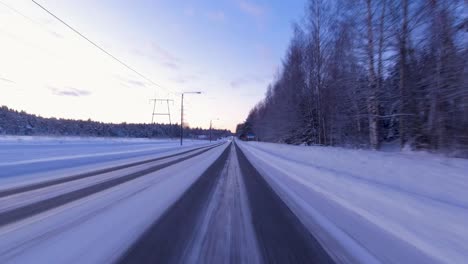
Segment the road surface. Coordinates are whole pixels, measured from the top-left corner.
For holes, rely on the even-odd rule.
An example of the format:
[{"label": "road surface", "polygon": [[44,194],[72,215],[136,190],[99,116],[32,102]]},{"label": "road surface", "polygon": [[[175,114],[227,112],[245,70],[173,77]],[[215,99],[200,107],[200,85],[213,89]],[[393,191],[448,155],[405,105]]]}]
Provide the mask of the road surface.
[{"label": "road surface", "polygon": [[30,162],[12,161],[0,165],[9,168],[0,174],[10,178],[19,175],[25,175],[36,168],[42,177],[26,177],[18,182],[10,181],[0,188],[0,263],[333,263],[337,262],[336,254],[325,248],[314,235],[312,230],[292,211],[270,184],[256,169],[235,142],[220,142],[154,154],[144,152],[140,156],[129,150],[120,154],[107,155],[98,162],[91,156],[77,156],[74,170],[65,170],[68,162],[52,163],[47,159]]}]

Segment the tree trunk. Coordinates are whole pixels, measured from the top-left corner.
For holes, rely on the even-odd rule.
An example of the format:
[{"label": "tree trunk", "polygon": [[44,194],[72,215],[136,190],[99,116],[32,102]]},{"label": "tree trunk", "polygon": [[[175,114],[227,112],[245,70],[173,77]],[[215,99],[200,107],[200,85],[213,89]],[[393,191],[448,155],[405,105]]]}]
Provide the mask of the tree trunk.
[{"label": "tree trunk", "polygon": [[378,66],[377,75],[378,79],[377,84],[377,92],[381,92],[382,87],[383,73],[383,60],[384,40],[385,21],[386,11],[386,0],[382,0],[382,9],[380,18],[379,29],[379,33],[378,54]]},{"label": "tree trunk", "polygon": [[399,52],[400,62],[399,71],[400,75],[399,86],[401,102],[400,111],[400,124],[399,128],[400,138],[400,144],[403,149],[408,140],[409,135],[408,130],[409,125],[407,121],[407,117],[406,114],[408,114],[408,93],[406,85],[406,68],[407,64],[406,60],[407,56],[407,47],[408,23],[408,0],[402,0],[403,15],[402,20],[402,27],[399,44]]},{"label": "tree trunk", "polygon": [[370,95],[367,102],[369,119],[369,129],[370,145],[372,149],[379,149],[379,136],[378,115],[379,115],[377,94],[376,89],[377,88],[376,81],[375,69],[374,64],[374,47],[373,24],[372,4],[371,0],[367,0],[367,16],[368,46],[367,46],[369,74],[369,85]]}]

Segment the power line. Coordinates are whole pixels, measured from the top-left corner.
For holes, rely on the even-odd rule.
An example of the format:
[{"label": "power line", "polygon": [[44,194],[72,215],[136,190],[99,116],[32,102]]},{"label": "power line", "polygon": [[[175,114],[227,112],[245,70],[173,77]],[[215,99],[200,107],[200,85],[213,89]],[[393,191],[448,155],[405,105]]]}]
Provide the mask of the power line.
[{"label": "power line", "polygon": [[15,13],[20,16],[21,16],[25,19],[33,23],[37,24],[37,22],[33,20],[29,17],[25,15],[16,9],[5,3],[1,1],[0,0],[0,4],[7,8],[11,11]]},{"label": "power line", "polygon": [[125,67],[152,84],[158,87],[162,88],[161,86],[131,67],[127,64],[122,61],[91,40],[67,23],[54,14],[46,8],[34,0],[31,0],[31,1],[45,11],[56,19],[63,24],[80,36],[97,48],[106,54]]}]

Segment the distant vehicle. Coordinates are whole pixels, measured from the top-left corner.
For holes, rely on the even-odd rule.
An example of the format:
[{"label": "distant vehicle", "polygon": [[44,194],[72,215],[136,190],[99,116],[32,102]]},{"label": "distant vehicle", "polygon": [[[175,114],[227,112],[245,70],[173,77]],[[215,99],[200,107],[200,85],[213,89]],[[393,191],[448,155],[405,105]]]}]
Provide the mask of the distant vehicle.
[{"label": "distant vehicle", "polygon": [[242,134],[239,138],[244,141],[257,141],[257,138],[255,134],[253,133],[250,133],[246,134]]},{"label": "distant vehicle", "polygon": [[250,132],[247,136],[247,141],[255,141],[256,139],[256,138],[255,134],[251,133]]}]

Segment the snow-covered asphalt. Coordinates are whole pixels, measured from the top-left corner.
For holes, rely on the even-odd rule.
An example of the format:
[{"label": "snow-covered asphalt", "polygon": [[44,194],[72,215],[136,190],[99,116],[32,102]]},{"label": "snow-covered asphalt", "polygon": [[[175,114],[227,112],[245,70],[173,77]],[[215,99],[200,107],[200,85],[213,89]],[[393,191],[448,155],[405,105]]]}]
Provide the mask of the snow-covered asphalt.
[{"label": "snow-covered asphalt", "polygon": [[[72,144],[66,143],[67,155],[54,154],[55,142],[49,151],[45,145],[35,159],[30,154],[23,161],[18,153],[9,158],[13,165],[0,159],[0,166],[6,176],[0,179],[0,263],[463,263],[468,257],[468,197],[466,193],[468,164],[466,160],[414,153],[388,153],[330,148],[290,146],[250,142],[195,142],[182,148],[171,141],[154,144],[128,144],[125,149],[114,150],[111,143],[99,143],[94,153],[89,150],[96,143],[86,144],[74,153]],[[18,166],[38,166],[46,171],[16,174]],[[149,146],[152,153],[126,157],[128,152],[137,153]],[[97,159],[88,164],[82,160],[83,155]],[[12,149],[30,148],[13,144]]]},{"label": "snow-covered asphalt", "polygon": [[241,151],[232,144],[222,154],[170,209],[148,229],[145,233],[120,259],[121,263],[333,263],[333,261],[305,227],[287,207],[250,164]]},{"label": "snow-covered asphalt", "polygon": [[59,170],[61,177],[20,177],[18,181],[0,187],[0,263],[228,263],[334,263],[318,242],[258,173],[235,144],[228,142],[201,145],[150,158],[146,155],[141,158],[117,164],[100,163],[92,169],[77,174],[75,169],[65,176],[61,170],[53,167],[51,174]]},{"label": "snow-covered asphalt", "polygon": [[319,241],[336,262],[373,263],[467,263],[468,255],[468,160],[420,152],[385,152],[349,149],[334,147],[313,147],[253,142],[238,142],[240,147],[251,162],[269,184],[308,229]]}]

